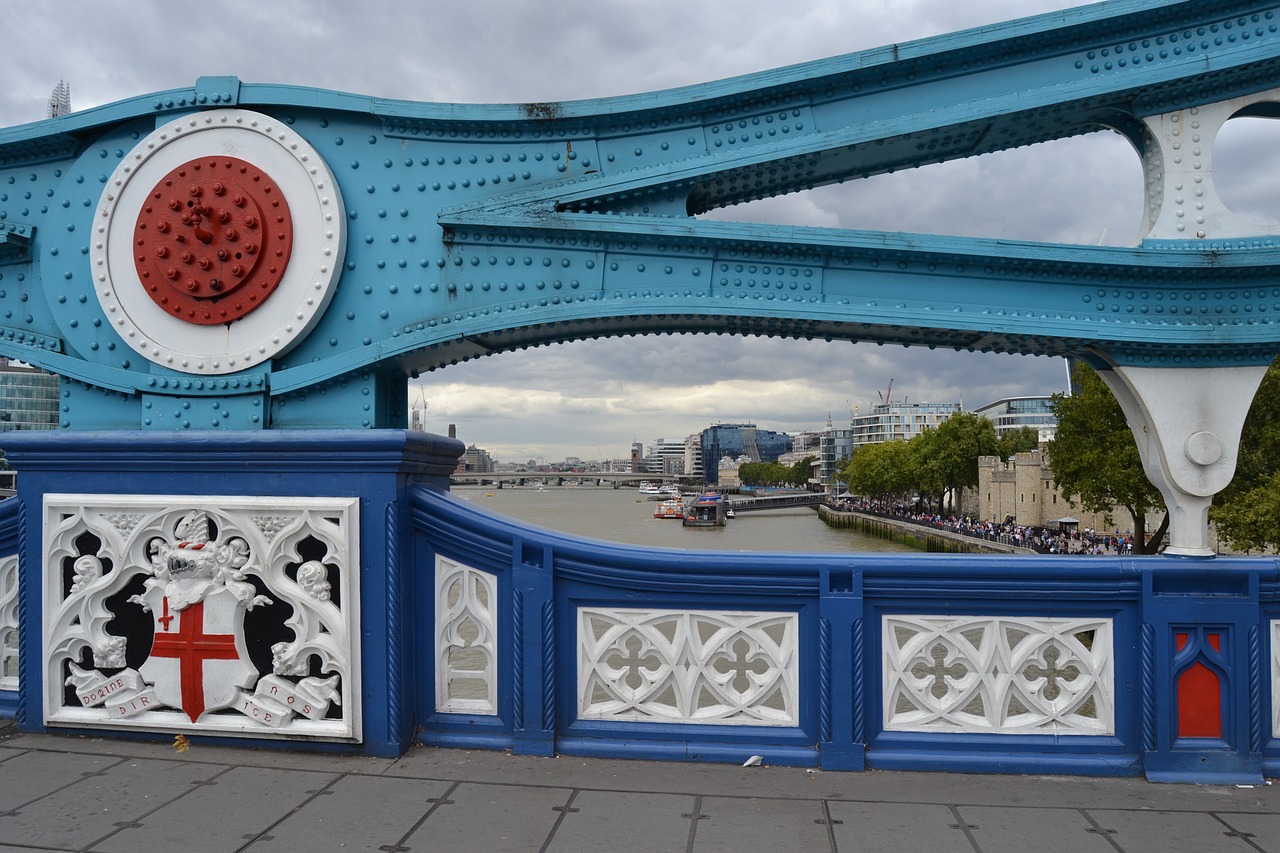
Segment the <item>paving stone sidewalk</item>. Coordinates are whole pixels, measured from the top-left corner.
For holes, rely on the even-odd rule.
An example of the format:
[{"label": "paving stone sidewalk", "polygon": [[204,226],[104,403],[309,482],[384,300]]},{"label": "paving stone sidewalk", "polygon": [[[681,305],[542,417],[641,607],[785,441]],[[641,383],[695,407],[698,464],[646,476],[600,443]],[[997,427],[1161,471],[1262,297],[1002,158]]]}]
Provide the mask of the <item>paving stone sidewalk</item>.
[{"label": "paving stone sidewalk", "polygon": [[821,851],[894,853],[1047,853],[1225,851],[1280,853],[1280,785],[1255,787],[1156,785],[1137,779],[873,772],[849,773],[766,766],[752,767],[564,757],[538,758],[489,752],[419,748],[396,760],[195,745],[181,753],[168,744],[20,733],[0,721],[0,853],[53,850],[187,853],[372,851],[400,853],[431,851],[623,851]]}]

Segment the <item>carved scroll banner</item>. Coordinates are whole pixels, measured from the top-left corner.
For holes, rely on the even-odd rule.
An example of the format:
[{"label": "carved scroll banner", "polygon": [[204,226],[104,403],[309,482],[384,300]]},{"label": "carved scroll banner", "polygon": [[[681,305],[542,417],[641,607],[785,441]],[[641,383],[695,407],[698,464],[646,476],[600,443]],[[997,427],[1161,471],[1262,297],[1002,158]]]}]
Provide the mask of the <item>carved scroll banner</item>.
[{"label": "carved scroll banner", "polygon": [[44,500],[44,719],[49,726],[105,727],[227,735],[357,741],[361,739],[359,696],[358,503],[354,498],[84,495],[49,494]]}]

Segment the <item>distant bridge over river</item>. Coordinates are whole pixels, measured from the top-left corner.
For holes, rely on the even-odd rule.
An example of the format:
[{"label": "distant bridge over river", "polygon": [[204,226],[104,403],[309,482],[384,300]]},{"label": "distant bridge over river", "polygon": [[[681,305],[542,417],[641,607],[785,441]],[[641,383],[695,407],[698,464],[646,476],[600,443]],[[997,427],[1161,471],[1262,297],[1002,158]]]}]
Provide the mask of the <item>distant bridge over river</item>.
[{"label": "distant bridge over river", "polygon": [[526,472],[507,473],[458,473],[449,477],[452,485],[493,485],[500,489],[506,485],[519,486],[533,483],[562,485],[566,482],[593,483],[597,485],[611,484],[615,489],[628,485],[638,486],[641,482],[693,484],[696,480],[697,486],[701,487],[702,479],[680,475],[656,474],[624,472]]}]

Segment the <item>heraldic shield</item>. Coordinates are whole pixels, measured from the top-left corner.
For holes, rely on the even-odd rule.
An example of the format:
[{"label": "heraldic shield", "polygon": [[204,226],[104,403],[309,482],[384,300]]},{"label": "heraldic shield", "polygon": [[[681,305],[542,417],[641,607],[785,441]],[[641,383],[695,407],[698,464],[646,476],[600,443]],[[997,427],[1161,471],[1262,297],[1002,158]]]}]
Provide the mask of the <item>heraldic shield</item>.
[{"label": "heraldic shield", "polygon": [[171,599],[164,589],[156,587],[142,596],[151,609],[155,623],[154,640],[149,657],[139,670],[144,679],[153,686],[156,700],[161,704],[182,709],[194,724],[203,713],[231,706],[239,698],[240,690],[252,686],[259,676],[248,657],[243,629],[246,606],[225,588],[206,591],[199,601],[188,602],[180,609],[181,598]]},{"label": "heraldic shield", "polygon": [[249,659],[243,630],[245,613],[254,605],[271,602],[264,596],[255,596],[253,586],[234,580],[234,573],[247,562],[247,546],[235,541],[219,546],[209,540],[209,520],[204,512],[194,512],[183,519],[176,532],[183,540],[173,544],[155,541],[151,558],[156,574],[147,581],[141,602],[152,613],[155,631],[149,656],[138,672],[152,686],[158,703],[183,710],[194,724],[204,712],[228,707],[238,699],[240,689],[252,686],[259,675]]},{"label": "heraldic shield", "polygon": [[275,737],[359,740],[357,584],[356,499],[210,496],[46,496],[46,562],[57,568],[46,576],[46,721],[51,724]]}]

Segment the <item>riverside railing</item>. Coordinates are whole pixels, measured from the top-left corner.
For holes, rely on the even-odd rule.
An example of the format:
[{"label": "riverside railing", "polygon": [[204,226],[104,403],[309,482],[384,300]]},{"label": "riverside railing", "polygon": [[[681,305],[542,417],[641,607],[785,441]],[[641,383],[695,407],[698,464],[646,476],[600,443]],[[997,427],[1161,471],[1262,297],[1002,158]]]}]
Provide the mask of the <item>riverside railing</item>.
[{"label": "riverside railing", "polygon": [[1018,537],[1001,528],[992,530],[976,525],[960,523],[950,523],[928,515],[924,520],[909,514],[902,514],[863,508],[854,508],[847,511],[832,507],[832,512],[847,512],[889,520],[904,525],[912,525],[928,530],[939,530],[970,538],[1038,551],[1042,553],[1050,553],[1048,548],[1042,544],[1043,537],[1050,535],[1046,528],[1022,528],[1028,530],[1040,531],[1035,535]]},{"label": "riverside railing", "polygon": [[[132,668],[148,655],[149,633],[139,636],[122,662],[87,646],[67,663],[47,637],[78,636],[76,624],[40,625],[101,586],[114,590],[116,561],[62,570],[63,583],[48,584],[38,557],[19,564],[19,530],[38,528],[13,502],[0,502],[0,716],[16,716],[24,729],[178,733],[296,747],[329,740],[328,748],[396,755],[411,743],[563,754],[782,764],[850,770],[867,768],[1126,775],[1168,780],[1257,781],[1280,773],[1280,563],[1272,558],[1087,557],[717,552],[643,548],[562,535],[489,514],[439,488],[412,485],[361,518],[363,541],[383,530],[394,547],[362,548],[359,566],[335,563],[325,584],[302,574],[321,568],[317,542],[342,519],[328,503],[296,522],[281,509],[219,510],[221,522],[249,540],[279,530],[290,536],[253,543],[267,568],[253,568],[291,608],[266,613],[281,623],[270,651],[283,661],[240,703],[190,720],[167,709],[112,723],[119,699],[104,706],[66,674],[86,670],[109,693],[117,679],[148,695]],[[140,502],[128,517],[80,496],[87,510],[54,514],[82,551],[134,554],[77,532],[89,520],[104,538],[160,511]],[[281,721],[261,718],[275,689],[305,699],[326,683],[359,682],[324,714]],[[81,608],[94,627],[81,632],[109,651],[116,634],[100,612]],[[294,671],[285,656],[306,630],[314,669]],[[67,565],[78,552],[54,537],[52,554]],[[333,627],[344,613],[354,627],[340,638]],[[295,539],[304,552],[272,554]],[[164,654],[179,653],[171,637]]]},{"label": "riverside railing", "polygon": [[423,639],[435,645],[419,676],[432,688],[425,696],[421,740],[442,745],[675,760],[763,761],[837,769],[875,768],[1147,775],[1151,778],[1255,780],[1280,771],[1280,577],[1275,559],[1088,558],[842,554],[715,553],[641,548],[569,537],[491,516],[443,493],[419,490],[413,493],[413,523],[434,585],[433,607],[422,612]]}]

